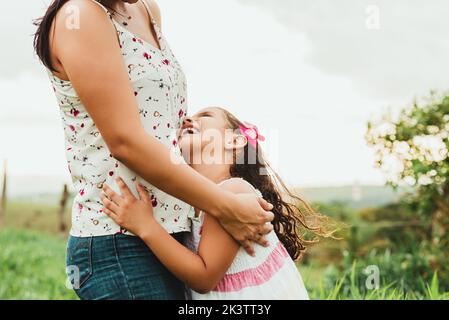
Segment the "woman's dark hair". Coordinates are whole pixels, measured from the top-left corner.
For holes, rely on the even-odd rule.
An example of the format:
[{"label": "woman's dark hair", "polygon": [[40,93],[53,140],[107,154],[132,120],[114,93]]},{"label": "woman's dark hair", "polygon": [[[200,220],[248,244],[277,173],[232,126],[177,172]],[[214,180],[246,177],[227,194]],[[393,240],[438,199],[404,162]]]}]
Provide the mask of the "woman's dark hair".
[{"label": "woman's dark hair", "polygon": [[[235,154],[234,164],[231,166],[230,173],[232,177],[236,177],[244,179],[261,192],[263,198],[274,206],[272,211],[274,215],[273,225],[275,232],[293,260],[299,260],[305,251],[307,245],[317,242],[320,237],[329,237],[334,238],[333,233],[337,230],[331,231],[327,230],[330,224],[326,223],[330,221],[327,217],[315,212],[308,203],[298,196],[289,191],[289,190],[281,179],[272,169],[265,159],[259,143],[257,143],[255,149],[249,142],[244,148],[243,153],[239,155]],[[219,108],[224,114],[230,128],[238,132],[243,123],[225,109]],[[305,233],[311,234],[312,238],[308,240],[305,239]]]},{"label": "woman's dark hair", "polygon": [[70,0],[54,0],[50,5],[47,10],[43,17],[35,20],[34,23],[37,27],[37,29],[34,35],[34,49],[37,55],[41,61],[46,67],[52,71],[56,71],[52,64],[50,50],[50,40],[49,42],[51,28],[54,20],[57,14],[62,6]]}]

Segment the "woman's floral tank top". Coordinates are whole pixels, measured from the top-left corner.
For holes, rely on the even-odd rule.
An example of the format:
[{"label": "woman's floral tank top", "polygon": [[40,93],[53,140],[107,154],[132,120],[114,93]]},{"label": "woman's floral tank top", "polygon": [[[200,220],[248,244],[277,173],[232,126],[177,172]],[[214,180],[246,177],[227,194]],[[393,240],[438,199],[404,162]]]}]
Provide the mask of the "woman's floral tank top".
[{"label": "woman's floral tank top", "polygon": [[[72,210],[72,222],[71,235],[80,237],[109,235],[119,233],[127,233],[102,212],[103,205],[100,200],[103,184],[108,183],[117,193],[119,190],[115,182],[115,177],[121,177],[136,196],[135,182],[139,181],[146,187],[153,201],[154,215],[165,229],[171,233],[190,231],[189,213],[191,206],[161,191],[142,179],[112,156],[101,134],[69,81],[61,80],[48,71],[59,105],[65,135],[66,155],[68,166],[76,193]],[[146,132],[159,140],[177,155],[181,154],[177,142],[176,130],[180,128],[187,111],[187,99],[185,75],[153,18],[147,4],[143,0],[158,38],[161,50],[144,41],[114,21],[105,7],[94,1],[104,9],[109,16],[116,29],[123,58],[128,70],[129,79],[132,84],[139,108],[141,122]]]}]

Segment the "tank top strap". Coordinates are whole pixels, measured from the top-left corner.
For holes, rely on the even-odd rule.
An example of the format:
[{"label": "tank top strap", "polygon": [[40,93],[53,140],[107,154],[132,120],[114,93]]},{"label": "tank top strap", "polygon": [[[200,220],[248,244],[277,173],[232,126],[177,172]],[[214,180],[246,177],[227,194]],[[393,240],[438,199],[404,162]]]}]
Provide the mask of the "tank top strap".
[{"label": "tank top strap", "polygon": [[144,6],[147,12],[152,28],[155,32],[157,36],[157,40],[159,48],[160,48],[162,52],[165,47],[166,47],[165,40],[162,35],[161,28],[158,24],[153,17],[149,4],[144,0],[140,0]]},{"label": "tank top strap", "polygon": [[100,1],[96,0],[91,0],[92,2],[96,4],[105,11],[105,12],[108,16],[110,20],[112,25],[113,25],[114,29],[116,32],[118,42],[120,43],[120,39],[118,33],[117,27],[115,23],[111,13],[105,5],[103,5]]},{"label": "tank top strap", "polygon": [[147,2],[144,0],[140,0],[146,9],[148,15],[150,20],[153,25],[157,25],[154,19],[149,6]]},{"label": "tank top strap", "polygon": [[109,11],[100,1],[96,0],[90,0],[96,4],[105,11],[108,15],[109,16],[111,17],[111,15]]}]

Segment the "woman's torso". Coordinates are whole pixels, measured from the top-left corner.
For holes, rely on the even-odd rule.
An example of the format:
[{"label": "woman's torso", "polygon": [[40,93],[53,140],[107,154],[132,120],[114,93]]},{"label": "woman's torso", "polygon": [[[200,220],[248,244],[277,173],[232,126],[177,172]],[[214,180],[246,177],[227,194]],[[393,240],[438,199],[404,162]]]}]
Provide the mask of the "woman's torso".
[{"label": "woman's torso", "polygon": [[[206,294],[200,294],[192,290],[189,293],[191,299],[196,300],[246,300],[244,299],[267,300],[308,299],[308,294],[298,269],[285,248],[279,240],[274,230],[266,237],[270,245],[266,248],[255,244],[255,257],[249,256],[242,247],[238,250],[237,254],[230,267],[223,278],[218,284],[215,289]],[[202,227],[204,219],[204,214],[202,213],[196,218],[192,218],[192,231],[187,244],[194,252],[198,252],[199,245],[201,240]]]},{"label": "woman's torso", "polygon": [[[73,205],[71,235],[82,237],[127,233],[102,212],[100,197],[102,186],[106,183],[116,191],[115,178],[121,177],[135,193],[134,183],[139,180],[148,190],[152,197],[155,217],[168,232],[172,233],[191,230],[188,215],[191,209],[189,205],[161,191],[145,181],[117,160],[113,158],[101,134],[74,89],[70,81],[61,80],[49,72],[50,77],[59,105],[65,135],[66,155],[76,194]],[[116,22],[110,17],[118,35],[122,54],[139,108],[141,122],[146,132],[159,140],[180,157],[180,152],[177,142],[176,130],[180,128],[187,111],[187,96],[185,75],[154,20],[150,17],[160,45],[161,50],[141,39]],[[103,107],[107,113],[107,106]]]}]

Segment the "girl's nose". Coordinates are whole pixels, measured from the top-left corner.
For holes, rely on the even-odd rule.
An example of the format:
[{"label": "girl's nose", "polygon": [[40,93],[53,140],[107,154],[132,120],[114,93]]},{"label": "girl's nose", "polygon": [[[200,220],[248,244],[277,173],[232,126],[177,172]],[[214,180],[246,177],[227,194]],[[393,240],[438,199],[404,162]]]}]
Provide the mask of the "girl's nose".
[{"label": "girl's nose", "polygon": [[191,117],[185,117],[182,124],[182,128],[185,129],[183,128],[188,128],[193,127],[193,121]]}]

